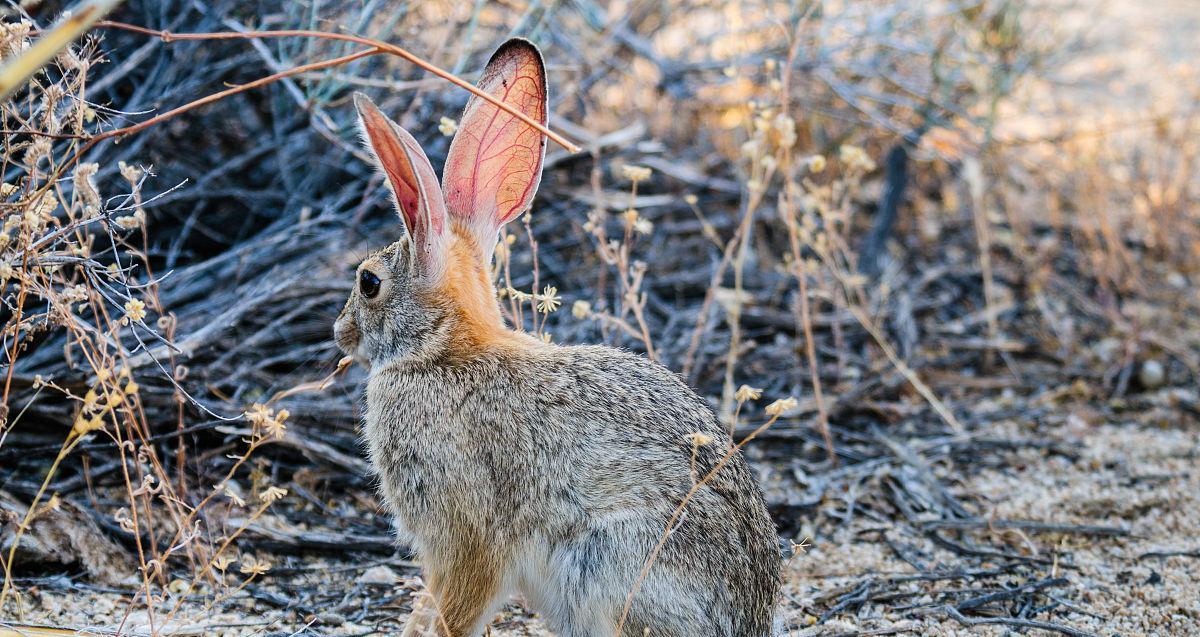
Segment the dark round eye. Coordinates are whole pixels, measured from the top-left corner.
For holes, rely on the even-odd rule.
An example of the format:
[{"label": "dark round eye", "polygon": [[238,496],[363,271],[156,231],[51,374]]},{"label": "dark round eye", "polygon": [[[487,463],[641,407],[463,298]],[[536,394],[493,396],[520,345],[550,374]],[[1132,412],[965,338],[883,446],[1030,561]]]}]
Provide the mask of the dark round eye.
[{"label": "dark round eye", "polygon": [[373,298],[379,293],[381,281],[375,274],[368,270],[363,270],[360,275],[359,284],[359,289],[364,296],[369,299]]}]

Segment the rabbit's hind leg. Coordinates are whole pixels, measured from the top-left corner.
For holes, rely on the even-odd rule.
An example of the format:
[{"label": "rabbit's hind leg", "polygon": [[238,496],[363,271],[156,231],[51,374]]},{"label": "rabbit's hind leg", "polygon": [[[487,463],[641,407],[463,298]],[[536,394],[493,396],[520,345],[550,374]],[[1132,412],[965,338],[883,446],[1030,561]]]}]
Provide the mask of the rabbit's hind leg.
[{"label": "rabbit's hind leg", "polygon": [[[621,628],[621,635],[627,637],[724,637],[727,633],[712,624],[711,605],[706,603],[706,592],[698,588],[699,584],[681,576],[673,566],[660,562],[644,579],[639,576],[651,545],[645,538],[630,537],[630,529],[619,527],[596,530],[557,547],[551,558],[554,566],[540,591],[543,603],[539,609],[559,637],[615,637],[628,599],[631,603]],[[630,546],[646,546],[645,552],[630,550]]]}]

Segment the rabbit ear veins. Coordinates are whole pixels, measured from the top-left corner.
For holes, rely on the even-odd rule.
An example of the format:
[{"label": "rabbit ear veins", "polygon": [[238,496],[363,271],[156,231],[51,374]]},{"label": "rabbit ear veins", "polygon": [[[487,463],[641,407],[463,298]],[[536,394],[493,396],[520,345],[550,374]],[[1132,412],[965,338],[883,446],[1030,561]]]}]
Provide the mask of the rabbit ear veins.
[{"label": "rabbit ear veins", "polygon": [[446,239],[446,209],[435,173],[429,161],[417,142],[409,133],[386,117],[370,99],[361,93],[355,93],[354,100],[366,144],[387,177],[402,221],[412,240],[423,274],[434,279],[440,274],[445,257]]},{"label": "rabbit ear veins", "polygon": [[[529,207],[541,178],[546,142],[543,134],[511,114],[474,95],[467,103],[457,132],[450,146],[443,176],[443,186],[449,213],[473,232],[486,260],[490,261],[499,228],[517,217]],[[499,48],[488,63],[478,84],[479,88],[542,124],[547,122],[547,91],[544,65],[538,48],[527,40],[517,38],[508,41]]]}]

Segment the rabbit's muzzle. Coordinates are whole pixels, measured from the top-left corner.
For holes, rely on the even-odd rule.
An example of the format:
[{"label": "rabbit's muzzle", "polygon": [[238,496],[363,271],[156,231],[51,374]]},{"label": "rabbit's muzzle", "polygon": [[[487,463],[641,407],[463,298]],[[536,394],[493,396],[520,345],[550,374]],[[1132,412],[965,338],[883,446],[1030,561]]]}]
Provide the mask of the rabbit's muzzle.
[{"label": "rabbit's muzzle", "polygon": [[357,359],[360,358],[358,350],[360,341],[360,332],[357,323],[345,308],[341,313],[335,323],[334,328],[335,343],[342,352]]}]

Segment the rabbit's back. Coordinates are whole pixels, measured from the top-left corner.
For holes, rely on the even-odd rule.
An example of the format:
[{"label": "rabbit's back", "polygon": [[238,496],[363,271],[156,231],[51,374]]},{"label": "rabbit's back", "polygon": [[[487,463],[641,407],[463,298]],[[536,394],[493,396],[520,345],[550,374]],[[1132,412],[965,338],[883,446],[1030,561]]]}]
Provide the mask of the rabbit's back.
[{"label": "rabbit's back", "polygon": [[[710,472],[732,443],[703,400],[667,369],[641,357],[603,346],[559,347],[521,338],[518,345],[452,362],[394,364],[373,374],[367,390],[367,438],[389,502],[419,552],[437,551],[469,534],[474,542],[485,538],[515,566],[506,585],[522,590],[552,623],[579,627],[581,614],[603,628],[614,621],[636,576],[666,529],[669,517],[698,479]],[[768,634],[778,581],[779,557],[777,537],[756,482],[739,453],[696,492],[655,562],[631,608],[625,634],[671,635],[684,627],[697,634],[759,636]],[[563,590],[582,604],[562,608]]]}]

